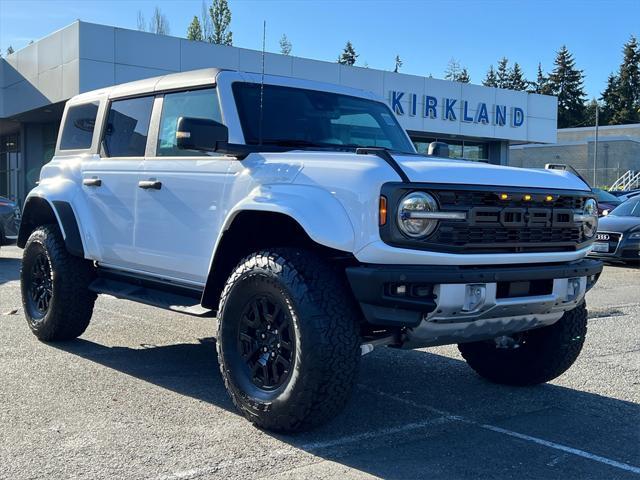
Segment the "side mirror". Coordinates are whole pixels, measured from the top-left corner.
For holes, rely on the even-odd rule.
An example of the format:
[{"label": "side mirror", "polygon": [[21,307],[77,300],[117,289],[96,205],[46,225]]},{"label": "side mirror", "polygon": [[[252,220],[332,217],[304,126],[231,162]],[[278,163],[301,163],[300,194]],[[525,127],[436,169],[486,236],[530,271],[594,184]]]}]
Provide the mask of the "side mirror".
[{"label": "side mirror", "polygon": [[220,146],[219,144],[228,142],[228,128],[223,124],[214,120],[209,119],[185,117],[180,117],[177,122],[176,139],[177,148],[183,149],[213,152],[218,150]]},{"label": "side mirror", "polygon": [[434,156],[448,158],[449,156],[449,147],[447,143],[441,142],[430,142],[428,149],[428,156]]}]

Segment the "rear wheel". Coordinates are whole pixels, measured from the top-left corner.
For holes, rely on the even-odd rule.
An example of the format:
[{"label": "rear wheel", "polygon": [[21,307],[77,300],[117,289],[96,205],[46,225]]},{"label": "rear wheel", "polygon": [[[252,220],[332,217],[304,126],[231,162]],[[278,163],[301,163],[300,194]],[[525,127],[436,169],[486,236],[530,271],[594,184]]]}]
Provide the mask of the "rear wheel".
[{"label": "rear wheel", "polygon": [[570,311],[564,313],[560,320],[549,326],[524,332],[511,336],[504,336],[493,340],[460,344],[458,348],[467,362],[479,375],[493,382],[510,385],[532,385],[547,382],[559,376],[571,367],[577,358],[583,346],[587,330],[587,311],[585,303]]},{"label": "rear wheel", "polygon": [[329,420],[341,410],[348,400],[357,372],[360,354],[357,311],[341,275],[313,253],[294,249],[281,249],[251,254],[239,264],[229,278],[222,294],[219,311],[218,351],[222,375],[233,402],[246,418],[261,427],[276,431],[295,431],[307,429]]},{"label": "rear wheel", "polygon": [[80,336],[86,329],[90,321],[96,296],[88,287],[94,277],[94,269],[89,261],[70,255],[67,251],[61,234],[57,226],[48,225],[37,228],[30,236],[25,246],[21,271],[21,284],[22,300],[26,318],[30,329],[40,340],[47,341],[69,340]]}]

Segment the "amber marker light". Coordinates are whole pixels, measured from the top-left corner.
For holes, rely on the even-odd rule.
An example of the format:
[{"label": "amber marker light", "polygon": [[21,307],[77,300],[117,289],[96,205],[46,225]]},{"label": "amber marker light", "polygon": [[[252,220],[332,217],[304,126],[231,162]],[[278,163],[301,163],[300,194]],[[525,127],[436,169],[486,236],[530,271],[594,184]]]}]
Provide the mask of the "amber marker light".
[{"label": "amber marker light", "polygon": [[380,196],[379,205],[379,225],[382,226],[386,224],[387,220],[387,198],[384,196]]},{"label": "amber marker light", "polygon": [[532,200],[532,196],[529,194],[525,194],[523,198],[525,202],[526,201],[530,201]]},{"label": "amber marker light", "polygon": [[552,195],[548,195],[545,197],[545,201],[550,202],[552,202],[554,198]]},{"label": "amber marker light", "polygon": [[499,194],[499,198],[502,200],[508,200],[509,198],[508,194],[504,193],[500,193],[502,194]]}]

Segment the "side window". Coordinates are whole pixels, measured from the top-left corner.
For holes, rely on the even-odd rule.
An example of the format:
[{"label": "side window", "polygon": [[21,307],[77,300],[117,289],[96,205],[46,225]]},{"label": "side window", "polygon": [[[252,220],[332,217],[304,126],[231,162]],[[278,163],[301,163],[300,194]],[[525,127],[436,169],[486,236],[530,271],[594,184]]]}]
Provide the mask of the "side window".
[{"label": "side window", "polygon": [[67,112],[66,119],[62,131],[60,146],[60,150],[85,149],[89,149],[91,146],[99,102],[93,102],[85,104],[70,107]]},{"label": "side window", "polygon": [[102,147],[105,154],[109,157],[141,157],[145,155],[145,151],[154,96],[143,97],[114,101],[110,104],[107,125],[104,131]]},{"label": "side window", "polygon": [[176,132],[178,117],[187,117],[208,119],[222,122],[220,108],[215,88],[210,88],[198,90],[172,93],[164,95],[162,111],[158,135],[157,156],[204,156],[208,154],[203,152],[178,149],[176,145]]}]

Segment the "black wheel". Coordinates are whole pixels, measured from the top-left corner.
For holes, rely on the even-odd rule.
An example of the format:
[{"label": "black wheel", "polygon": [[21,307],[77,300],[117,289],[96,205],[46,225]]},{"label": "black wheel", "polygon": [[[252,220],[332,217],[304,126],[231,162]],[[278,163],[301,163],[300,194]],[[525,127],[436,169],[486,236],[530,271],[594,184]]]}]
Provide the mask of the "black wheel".
[{"label": "black wheel", "polygon": [[21,282],[22,300],[26,318],[31,330],[40,340],[47,341],[69,340],[80,336],[86,329],[90,322],[96,295],[87,288],[94,277],[94,270],[90,262],[68,254],[58,227],[49,225],[37,228],[28,239],[24,250],[21,271]]},{"label": "black wheel", "polygon": [[360,343],[358,331],[358,311],[343,276],[311,252],[292,249],[280,249],[252,254],[240,262],[227,281],[220,300],[217,344],[221,371],[228,391],[235,405],[245,417],[260,427],[276,431],[290,432],[308,429],[329,420],[341,410],[347,401],[356,378],[360,355]]},{"label": "black wheel", "polygon": [[552,325],[524,332],[511,336],[500,337],[493,340],[460,344],[458,348],[466,361],[479,375],[491,381],[502,384],[521,386],[540,384],[554,379],[570,368],[577,358],[583,346],[587,330],[587,308],[583,303],[574,309],[565,313],[562,318]]}]

